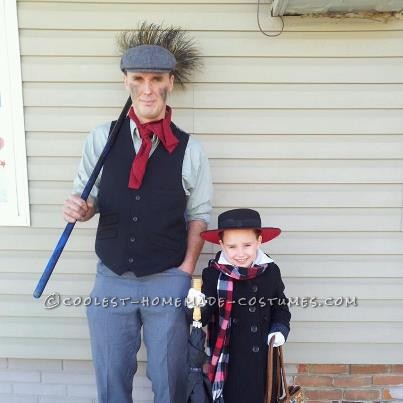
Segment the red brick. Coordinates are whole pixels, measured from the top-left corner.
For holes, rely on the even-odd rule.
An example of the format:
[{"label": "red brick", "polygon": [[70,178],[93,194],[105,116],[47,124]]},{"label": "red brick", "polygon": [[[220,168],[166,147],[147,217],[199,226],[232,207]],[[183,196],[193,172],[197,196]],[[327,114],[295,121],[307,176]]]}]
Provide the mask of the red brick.
[{"label": "red brick", "polygon": [[391,365],[391,373],[403,373],[403,365]]},{"label": "red brick", "polygon": [[344,399],[349,400],[369,400],[371,401],[379,399],[381,395],[381,391],[377,389],[356,389],[354,390],[345,390],[344,393]]},{"label": "red brick", "polygon": [[349,366],[344,364],[309,364],[309,373],[330,374],[348,374],[349,372]]},{"label": "red brick", "polygon": [[388,373],[389,367],[388,365],[381,365],[375,364],[371,365],[363,364],[365,365],[358,364],[354,364],[352,365],[351,366],[351,374],[383,374]]},{"label": "red brick", "polygon": [[372,384],[372,377],[370,376],[354,376],[348,375],[346,376],[335,376],[333,379],[333,386],[338,387],[343,387],[347,388],[350,387],[371,386]]},{"label": "red brick", "polygon": [[323,376],[301,375],[297,375],[295,379],[295,383],[304,387],[306,386],[310,387],[331,386],[332,386],[332,377],[328,376]]},{"label": "red brick", "polygon": [[308,365],[306,364],[299,364],[298,367],[298,373],[307,373],[308,371]]},{"label": "red brick", "polygon": [[395,375],[374,375],[373,378],[373,384],[376,385],[398,385],[403,384],[403,376]]},{"label": "red brick", "polygon": [[342,396],[342,390],[340,389],[308,389],[304,388],[304,394],[307,399],[320,400],[341,400]]}]

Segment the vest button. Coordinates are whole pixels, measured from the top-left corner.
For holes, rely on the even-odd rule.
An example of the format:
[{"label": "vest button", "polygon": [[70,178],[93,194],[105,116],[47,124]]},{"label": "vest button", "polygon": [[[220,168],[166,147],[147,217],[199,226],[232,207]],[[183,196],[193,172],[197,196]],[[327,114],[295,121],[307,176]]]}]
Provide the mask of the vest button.
[{"label": "vest button", "polygon": [[133,218],[132,216],[132,221],[135,222],[139,221],[138,220],[138,217],[134,216]]},{"label": "vest button", "polygon": [[136,240],[134,236],[131,236],[130,238],[130,242],[135,242],[135,240]]},{"label": "vest button", "polygon": [[133,263],[134,261],[134,260],[131,256],[128,260],[129,263]]},{"label": "vest button", "polygon": [[259,346],[253,346],[252,349],[253,352],[255,353],[259,352],[260,348],[259,350]]},{"label": "vest button", "polygon": [[251,327],[251,331],[252,333],[256,333],[258,329],[259,328],[255,325],[252,325]]},{"label": "vest button", "polygon": [[253,286],[252,284],[252,291],[256,293],[258,291],[258,287],[255,283]]},{"label": "vest button", "polygon": [[140,195],[136,195],[135,197],[135,201],[136,199],[137,201],[141,199]]},{"label": "vest button", "polygon": [[248,310],[250,311],[248,312],[254,313],[256,310],[256,306],[250,306]]}]

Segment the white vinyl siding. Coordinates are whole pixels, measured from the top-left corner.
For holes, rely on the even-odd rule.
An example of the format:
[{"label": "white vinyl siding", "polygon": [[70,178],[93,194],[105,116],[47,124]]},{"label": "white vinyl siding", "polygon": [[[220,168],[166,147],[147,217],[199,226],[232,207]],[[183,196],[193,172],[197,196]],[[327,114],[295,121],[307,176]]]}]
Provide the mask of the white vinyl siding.
[{"label": "white vinyl siding", "polygon": [[[207,4],[197,1],[122,1],[104,0],[48,1],[20,0],[18,6],[32,228],[0,228],[0,357],[91,359],[84,307],[60,307],[48,310],[30,295],[64,226],[60,207],[70,191],[85,137],[94,126],[117,117],[126,99],[119,67],[119,55],[113,40],[119,30],[134,28],[140,20],[180,25],[190,31],[202,48],[205,66],[184,92],[178,87],[169,103],[174,106],[174,121],[201,140],[211,162],[215,190],[212,228],[218,214],[228,208],[251,207],[260,210],[264,225],[282,227],[282,236],[265,246],[281,269],[288,297],[357,297],[358,307],[292,308],[292,329],[286,347],[287,363],[403,363],[403,270],[402,200],[403,195],[403,20],[391,19],[387,22],[371,20],[285,17],[285,32],[275,38],[267,38],[258,31],[256,23],[256,0],[222,1]],[[44,293],[59,292],[63,297],[86,296],[91,291],[95,270],[94,238],[97,220],[77,225]],[[216,249],[206,243],[197,270],[198,274]],[[264,28],[279,28],[278,21],[268,21],[267,4],[262,10],[261,21]],[[143,347],[139,359],[146,360]]]}]

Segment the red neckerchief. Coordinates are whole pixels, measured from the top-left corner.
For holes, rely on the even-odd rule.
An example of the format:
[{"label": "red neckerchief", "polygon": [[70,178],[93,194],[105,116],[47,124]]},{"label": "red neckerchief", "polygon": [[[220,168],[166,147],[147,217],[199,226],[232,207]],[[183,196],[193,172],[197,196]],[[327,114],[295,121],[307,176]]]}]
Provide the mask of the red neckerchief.
[{"label": "red neckerchief", "polygon": [[152,145],[151,138],[154,134],[158,137],[165,149],[171,154],[177,146],[179,142],[172,131],[170,126],[171,122],[171,116],[172,112],[170,107],[166,106],[165,118],[159,120],[142,124],[136,114],[132,105],[128,113],[129,118],[135,123],[140,137],[142,141],[140,148],[133,161],[131,168],[128,187],[132,189],[139,189],[142,183]]}]

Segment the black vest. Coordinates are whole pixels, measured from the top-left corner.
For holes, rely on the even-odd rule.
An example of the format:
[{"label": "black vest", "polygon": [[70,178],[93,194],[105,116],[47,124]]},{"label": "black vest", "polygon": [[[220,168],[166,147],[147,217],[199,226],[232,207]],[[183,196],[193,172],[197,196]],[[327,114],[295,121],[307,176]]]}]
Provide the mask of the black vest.
[{"label": "black vest", "polygon": [[187,198],[182,183],[182,165],[189,136],[171,123],[171,129],[180,142],[170,155],[160,142],[149,158],[142,184],[138,190],[128,188],[129,175],[135,152],[130,129],[130,119],[126,118],[104,165],[98,195],[98,206],[100,214],[95,247],[97,255],[105,265],[119,275],[131,270],[137,277],[160,272],[172,267],[176,267],[182,263],[186,252],[187,234],[185,215]]}]

